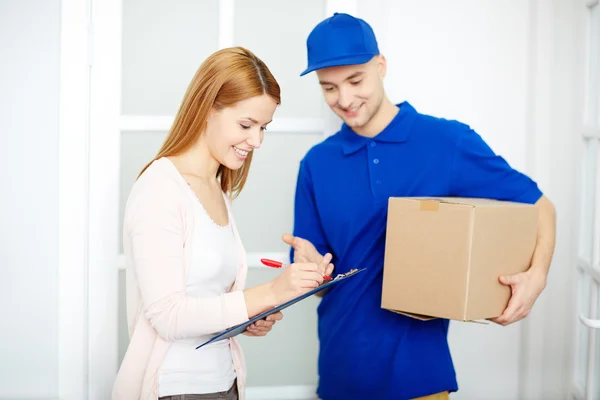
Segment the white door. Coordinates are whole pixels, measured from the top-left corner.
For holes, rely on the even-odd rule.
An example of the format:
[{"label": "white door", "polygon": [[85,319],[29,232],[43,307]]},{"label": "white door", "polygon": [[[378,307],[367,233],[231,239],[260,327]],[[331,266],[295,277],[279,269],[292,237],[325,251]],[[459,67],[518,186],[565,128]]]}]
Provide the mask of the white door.
[{"label": "white door", "polygon": [[600,244],[600,6],[596,0],[583,2],[581,6],[584,10],[586,24],[584,49],[586,62],[584,74],[585,85],[581,128],[577,134],[581,149],[581,167],[578,197],[579,201],[579,228],[577,252],[577,303],[580,323],[577,327],[574,372],[572,378],[572,393],[575,400],[600,400]]}]

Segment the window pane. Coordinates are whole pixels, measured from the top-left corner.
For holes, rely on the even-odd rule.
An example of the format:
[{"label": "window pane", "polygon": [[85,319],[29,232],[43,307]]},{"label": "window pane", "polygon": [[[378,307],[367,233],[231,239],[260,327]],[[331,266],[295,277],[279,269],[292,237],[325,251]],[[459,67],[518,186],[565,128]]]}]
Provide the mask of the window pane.
[{"label": "window pane", "polygon": [[322,134],[294,133],[281,133],[268,131],[261,147],[254,155],[252,165],[246,185],[241,194],[233,203],[236,221],[245,247],[248,252],[266,251],[273,252],[288,251],[289,247],[282,242],[281,235],[286,232],[291,232],[293,225],[293,210],[295,189],[299,163],[310,147],[323,138]]},{"label": "window pane", "polygon": [[580,229],[579,252],[580,256],[588,262],[592,264],[593,240],[594,218],[593,208],[595,202],[596,174],[596,168],[598,153],[598,141],[589,139],[584,139],[584,144],[582,166],[582,191],[580,199]]},{"label": "window pane", "polygon": [[122,236],[122,230],[124,213],[126,204],[131,188],[135,182],[140,171],[146,164],[156,156],[166,136],[166,132],[123,132],[121,136],[121,146],[120,193],[120,224],[119,235],[120,253],[123,253]]},{"label": "window pane", "polygon": [[[578,333],[577,344],[577,353],[576,374],[575,381],[583,388],[585,387],[587,368],[588,340],[589,334],[589,329],[582,324],[578,323],[577,326]],[[579,294],[578,303],[578,314],[588,315],[590,300],[590,277],[580,271],[577,272],[577,284],[578,288],[577,293]]]},{"label": "window pane", "polygon": [[122,113],[133,115],[171,115],[175,114],[186,89],[195,72],[205,58],[218,49],[218,0],[175,0],[171,1],[153,0],[123,0],[122,83]]},{"label": "window pane", "polygon": [[265,0],[243,1],[237,0],[235,4],[235,44],[246,47],[264,61],[280,84],[282,91],[282,104],[275,117],[294,117],[299,118],[310,117],[321,118],[323,111],[323,102],[319,87],[314,74],[302,77],[298,75],[307,67],[305,42],[309,33],[324,17],[325,7],[324,0],[283,1],[277,0]]},{"label": "window pane", "polygon": [[592,143],[590,145],[593,149],[593,156],[591,170],[588,172],[595,177],[594,183],[595,193],[594,203],[589,206],[593,209],[591,211],[594,216],[592,223],[593,224],[592,241],[592,263],[594,267],[600,269],[600,139],[592,139]]},{"label": "window pane", "polygon": [[594,5],[590,11],[589,26],[588,69],[587,100],[588,105],[586,123],[593,126],[600,126],[600,5]]},{"label": "window pane", "polygon": [[[595,394],[594,399],[600,399],[600,328],[593,331],[596,336],[596,343],[595,366],[595,377],[594,381],[595,389]],[[600,287],[596,281],[597,304],[596,309],[596,316],[591,318],[600,319]]]},{"label": "window pane", "polygon": [[[317,296],[312,296],[284,310],[284,319],[274,325],[273,329],[266,337],[256,338],[240,336],[248,367],[248,386],[295,385],[317,385],[317,361],[318,349],[316,309],[320,300]],[[251,287],[268,281],[276,277],[281,271],[264,268],[250,268],[248,276],[247,287]]]},{"label": "window pane", "polygon": [[[291,231],[293,222],[293,207],[296,179],[300,160],[310,147],[322,139],[322,135],[315,133],[279,133],[267,131],[262,147],[254,154],[251,170],[243,192],[233,203],[233,207],[237,224],[247,252],[266,251],[273,252],[289,250],[280,238],[281,234]],[[156,155],[166,136],[166,132],[123,132],[121,140],[120,228],[118,233],[122,235],[122,222],[126,203],[132,186],[142,168]],[[119,240],[122,252],[122,236]]]}]

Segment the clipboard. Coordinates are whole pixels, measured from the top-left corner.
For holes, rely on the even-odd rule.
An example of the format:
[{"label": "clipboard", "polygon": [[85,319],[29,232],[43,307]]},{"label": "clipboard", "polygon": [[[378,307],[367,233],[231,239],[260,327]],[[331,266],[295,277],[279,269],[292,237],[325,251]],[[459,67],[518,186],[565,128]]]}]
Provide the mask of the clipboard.
[{"label": "clipboard", "polygon": [[326,283],[322,284],[316,288],[287,302],[266,311],[241,324],[237,325],[218,334],[204,343],[195,348],[198,349],[213,342],[215,342],[236,336],[244,332],[252,323],[265,318],[270,315],[280,311],[312,295],[352,277],[366,270],[366,268],[354,269],[344,274],[339,274],[332,280]]}]

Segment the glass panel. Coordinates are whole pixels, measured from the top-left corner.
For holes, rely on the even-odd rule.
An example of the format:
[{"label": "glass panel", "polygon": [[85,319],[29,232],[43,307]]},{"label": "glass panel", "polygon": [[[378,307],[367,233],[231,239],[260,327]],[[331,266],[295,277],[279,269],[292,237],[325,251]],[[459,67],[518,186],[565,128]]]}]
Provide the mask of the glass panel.
[{"label": "glass panel", "polygon": [[[577,327],[578,332],[577,349],[576,375],[575,379],[578,383],[580,387],[585,388],[587,369],[588,342],[589,332],[586,326],[578,322]],[[577,277],[577,283],[579,296],[578,301],[578,314],[583,313],[584,316],[588,315],[589,311],[590,297],[590,280],[589,276],[578,270]]]},{"label": "glass panel", "polygon": [[122,82],[122,113],[136,115],[174,115],[186,89],[195,72],[205,58],[218,49],[218,0],[175,0],[171,1],[153,0],[123,0]]},{"label": "glass panel", "polygon": [[593,157],[590,168],[589,173],[595,177],[594,188],[595,186],[595,198],[593,202],[590,206],[593,217],[592,224],[593,224],[592,241],[592,263],[595,268],[600,269],[600,139],[592,139],[592,143],[590,145],[593,149]]},{"label": "glass panel", "polygon": [[293,211],[296,180],[300,161],[304,156],[310,147],[324,138],[321,134],[294,133],[277,133],[268,131],[261,147],[254,155],[251,168],[246,185],[241,194],[233,203],[233,207],[238,227],[247,252],[267,251],[271,252],[288,251],[288,246],[280,240],[283,233],[291,232],[293,228]]},{"label": "glass panel", "polygon": [[[243,193],[232,203],[238,227],[246,248],[247,252],[264,251],[287,251],[288,247],[280,239],[281,234],[291,231],[293,222],[293,205],[297,173],[300,161],[310,147],[322,139],[322,134],[290,133],[273,133],[268,131],[261,147],[254,155],[252,167]],[[131,188],[143,166],[156,155],[166,136],[166,132],[123,132],[121,139],[120,225],[119,234],[120,251],[122,254],[122,224],[125,207]]]},{"label": "glass panel", "polygon": [[118,293],[119,297],[118,306],[118,337],[119,365],[121,365],[123,359],[129,343],[129,339],[126,309],[126,271],[121,269],[119,272]]},{"label": "glass panel", "polygon": [[[320,298],[313,296],[283,311],[284,319],[274,325],[273,329],[267,336],[262,338],[239,336],[246,357],[248,369],[248,386],[291,385],[317,385],[317,358],[318,354],[317,321],[316,311]],[[276,277],[280,272],[276,270],[251,268],[248,275],[247,287],[251,287],[268,281]]]},{"label": "glass panel", "polygon": [[[600,399],[600,329],[597,329],[593,332],[596,336],[596,343],[595,366],[595,380],[594,378],[595,394],[594,399]],[[597,289],[596,287],[597,298],[596,315],[591,318],[600,319],[600,285],[596,281]]]},{"label": "glass panel", "polygon": [[126,204],[131,188],[135,182],[140,171],[146,164],[156,156],[166,136],[166,132],[123,132],[121,136],[120,181],[120,222],[119,235],[120,253],[123,253],[122,236],[122,229],[124,212]]},{"label": "glass panel", "polygon": [[589,42],[588,55],[589,59],[588,83],[587,87],[588,95],[587,123],[594,126],[600,126],[600,5],[595,5],[590,9]]},{"label": "glass panel", "polygon": [[306,68],[306,39],[311,30],[324,18],[325,6],[324,0],[306,0],[293,2],[276,0],[256,0],[252,1],[235,1],[235,31],[234,42],[249,49],[265,62],[281,86],[282,92],[282,104],[275,117],[321,117],[323,112],[323,103],[320,89],[314,76],[299,77],[300,73]]},{"label": "glass panel", "polygon": [[582,193],[580,199],[581,204],[579,254],[585,260],[590,263],[592,262],[593,237],[594,221],[594,214],[593,212],[596,180],[596,159],[598,152],[598,145],[597,141],[589,139],[584,139],[584,144],[582,166]]}]

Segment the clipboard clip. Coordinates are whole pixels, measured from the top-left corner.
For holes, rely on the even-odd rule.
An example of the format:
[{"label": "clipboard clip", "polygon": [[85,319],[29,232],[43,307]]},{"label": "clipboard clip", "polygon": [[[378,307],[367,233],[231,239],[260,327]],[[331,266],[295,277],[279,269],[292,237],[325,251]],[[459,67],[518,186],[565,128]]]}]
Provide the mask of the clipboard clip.
[{"label": "clipboard clip", "polygon": [[335,280],[344,278],[352,275],[360,271],[358,270],[360,269],[355,268],[353,269],[352,269],[346,273],[335,275],[337,276],[333,279]]}]

